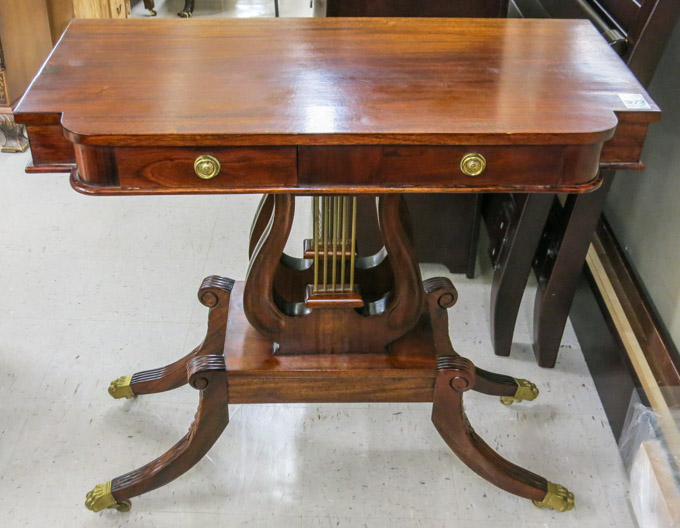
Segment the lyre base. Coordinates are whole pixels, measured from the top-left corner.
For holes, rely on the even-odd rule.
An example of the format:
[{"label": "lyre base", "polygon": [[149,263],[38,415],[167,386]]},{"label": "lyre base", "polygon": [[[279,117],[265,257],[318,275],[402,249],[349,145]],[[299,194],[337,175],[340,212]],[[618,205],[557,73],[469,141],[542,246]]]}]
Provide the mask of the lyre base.
[{"label": "lyre base", "polygon": [[231,297],[229,315],[229,329],[224,349],[226,361],[230,403],[320,403],[343,402],[432,402],[437,359],[429,323],[425,315],[416,327],[382,354],[293,354],[272,356],[274,345],[250,325],[243,312],[242,297],[244,283],[236,281]]},{"label": "lyre base", "polygon": [[[244,284],[215,276],[205,279],[199,293],[199,300],[210,309],[207,337],[194,351],[171,365],[121,378],[126,392],[135,395],[163,392],[188,383],[200,392],[198,412],[188,434],[167,452],[148,464],[96,487],[87,496],[86,506],[93,511],[109,508],[128,511],[129,499],[164,485],[183,474],[203,457],[222,433],[229,420],[228,403],[364,402],[433,402],[432,421],[443,439],[460,459],[486,480],[509,492],[533,501],[535,505],[561,511],[573,509],[574,497],[568,490],[505,460],[496,453],[475,433],[464,411],[463,394],[469,390],[522,401],[518,389],[524,381],[478,369],[468,360],[458,355],[450,345],[446,310],[455,303],[455,290],[448,279],[430,279],[423,284],[428,299],[418,323],[404,336],[390,345],[383,354],[306,354],[282,356],[274,355],[274,344],[251,326],[243,311]],[[121,396],[116,389],[111,396]]]},{"label": "lyre base", "polygon": [[308,285],[306,289],[305,300],[305,308],[362,308],[365,304],[361,296],[358,285],[355,285],[351,288],[347,285],[337,288],[337,292],[331,289],[325,290],[317,289],[316,292],[313,285]]}]

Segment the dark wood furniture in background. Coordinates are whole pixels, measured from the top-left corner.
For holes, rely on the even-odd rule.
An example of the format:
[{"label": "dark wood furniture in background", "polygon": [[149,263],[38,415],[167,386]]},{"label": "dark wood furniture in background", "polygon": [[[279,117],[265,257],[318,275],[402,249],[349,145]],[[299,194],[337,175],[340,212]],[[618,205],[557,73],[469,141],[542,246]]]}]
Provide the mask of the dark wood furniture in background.
[{"label": "dark wood furniture in background", "polygon": [[[627,168],[619,164],[604,172],[605,184],[598,192],[587,196],[568,195],[563,207],[556,199],[548,204],[545,196],[529,200],[519,195],[496,196],[487,200],[483,208],[490,239],[490,252],[495,269],[492,287],[491,330],[496,355],[509,355],[516,318],[528,275],[533,267],[539,281],[534,303],[534,349],[539,366],[554,367],[571,305],[588,248],[603,207],[615,168]],[[509,16],[576,18],[586,18],[594,24],[609,43],[621,56],[643,84],[648,83],[680,13],[680,6],[675,0],[644,0],[640,3],[630,0],[601,0],[588,2],[581,0],[512,0]],[[640,149],[639,145],[628,145],[632,149]],[[537,229],[537,225],[546,225],[546,229]]]},{"label": "dark wood furniture in background", "polygon": [[29,147],[23,126],[17,126],[13,117],[13,108],[23,94],[28,85],[51,50],[51,41],[45,0],[24,0],[20,1],[0,1],[0,131],[5,137],[1,148],[2,152],[23,152]]},{"label": "dark wood furniture in background", "polygon": [[[534,399],[539,393],[532,383],[479,369],[454,351],[448,333],[447,312],[458,296],[448,278],[420,279],[402,194],[472,192],[587,193],[602,184],[600,165],[636,166],[647,128],[660,112],[628,70],[587,22],[490,19],[334,19],[209,19],[188,24],[178,20],[74,21],[17,110],[17,119],[26,124],[35,154],[31,171],[69,171],[74,189],[92,195],[207,193],[265,193],[251,230],[251,263],[245,284],[214,275],[204,280],[198,298],[209,309],[207,337],[194,351],[168,366],[119,378],[109,388],[115,398],[170,390],[187,382],[200,392],[198,412],[188,434],[169,451],[147,465],[98,486],[86,496],[89,509],[130,508],[129,499],[166,484],[192,467],[210,448],[228,424],[228,403],[367,401],[433,401],[432,422],[453,451],[478,474],[508,492],[533,500],[536,505],[564,511],[574,506],[572,493],[499,457],[472,429],[463,409],[463,393],[469,390],[500,396],[505,403]],[[355,257],[354,197],[377,196],[383,250],[368,260]],[[314,195],[315,226],[303,260],[283,254],[294,215],[295,195]],[[626,109],[619,93],[639,93],[650,109]],[[171,93],[164,84],[169,75],[176,81]],[[173,46],[180,41],[186,53],[174,54]],[[150,111],[162,107],[163,116]]]},{"label": "dark wood furniture in background", "polygon": [[[615,437],[620,436],[628,408],[630,395],[640,384],[625,347],[587,265],[584,274],[578,284],[570,316],[575,331],[601,398]],[[592,243],[611,282],[648,364],[670,405],[677,405],[676,389],[680,384],[680,356],[661,319],[656,312],[653,302],[606,221],[602,215]],[[680,4],[674,0],[646,1],[636,6],[625,0],[609,0],[592,5],[591,12],[596,8],[607,8],[594,21],[619,53],[623,55],[631,70],[645,86],[650,83],[662,54],[680,17]],[[511,6],[511,13],[517,14],[517,8],[525,17],[587,16],[582,13],[564,12],[569,3],[543,0],[516,0]],[[555,231],[560,227],[561,207],[557,206],[552,209],[546,229],[545,242],[555,239]],[[622,31],[612,20],[616,21],[622,12],[630,31]],[[544,244],[539,244],[538,257],[543,260],[547,248]],[[645,395],[640,391],[641,399],[645,401]]]}]

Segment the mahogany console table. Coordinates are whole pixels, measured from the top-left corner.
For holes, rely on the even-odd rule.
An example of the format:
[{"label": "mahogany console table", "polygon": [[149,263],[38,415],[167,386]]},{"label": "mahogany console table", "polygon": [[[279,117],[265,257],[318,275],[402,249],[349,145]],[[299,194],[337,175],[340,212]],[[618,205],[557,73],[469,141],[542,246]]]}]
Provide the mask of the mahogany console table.
[{"label": "mahogany console table", "polygon": [[[244,284],[217,275],[206,278],[199,290],[199,301],[210,308],[206,340],[186,356],[166,366],[117,379],[110,385],[111,396],[121,398],[169,390],[188,383],[199,391],[198,411],[187,435],[168,452],[143,467],[95,487],[87,496],[86,506],[96,512],[106,508],[129,509],[129,499],[159,487],[181,475],[204,456],[228,424],[228,403],[395,401],[432,401],[434,425],[454,452],[476,472],[500,488],[561,512],[573,508],[575,498],[568,490],[501,458],[474,432],[463,410],[463,395],[469,389],[500,397],[505,404],[536,398],[538,390],[532,383],[482,370],[454,351],[449,338],[446,310],[456,302],[457,291],[446,277],[422,281],[412,248],[408,216],[402,204],[404,192],[481,192],[584,193],[600,186],[600,163],[637,163],[648,124],[659,118],[659,110],[622,62],[587,22],[550,20],[337,18],[333,19],[168,20],[74,21],[17,109],[16,119],[26,125],[34,154],[28,172],[69,171],[74,189],[92,195],[200,193],[264,193],[251,230],[249,271]],[[355,254],[356,196],[376,195],[383,249],[371,257]],[[314,227],[300,259],[282,253],[293,221],[296,195],[313,196]]]}]

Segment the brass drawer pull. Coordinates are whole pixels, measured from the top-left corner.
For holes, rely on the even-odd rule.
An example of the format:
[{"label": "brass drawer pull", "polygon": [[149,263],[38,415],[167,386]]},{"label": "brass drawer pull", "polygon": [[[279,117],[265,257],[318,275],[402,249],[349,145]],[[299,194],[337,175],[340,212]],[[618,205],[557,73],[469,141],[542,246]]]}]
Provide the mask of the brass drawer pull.
[{"label": "brass drawer pull", "polygon": [[473,177],[478,176],[483,173],[486,167],[486,160],[483,155],[476,153],[465,154],[460,163],[460,168],[463,174]]},{"label": "brass drawer pull", "polygon": [[208,180],[213,178],[219,174],[221,167],[219,160],[213,156],[208,154],[197,157],[194,163],[194,169],[197,176],[202,179]]}]

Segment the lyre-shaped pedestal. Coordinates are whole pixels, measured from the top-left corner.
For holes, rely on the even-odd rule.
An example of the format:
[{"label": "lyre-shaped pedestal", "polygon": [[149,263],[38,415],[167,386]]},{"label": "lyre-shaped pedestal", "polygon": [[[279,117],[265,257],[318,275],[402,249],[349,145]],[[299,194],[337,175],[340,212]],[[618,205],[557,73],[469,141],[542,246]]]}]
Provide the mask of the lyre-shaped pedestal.
[{"label": "lyre-shaped pedestal", "polygon": [[277,345],[276,354],[327,353],[384,353],[388,344],[403,336],[416,324],[422,310],[423,296],[420,273],[408,234],[408,221],[404,213],[401,195],[392,194],[378,197],[378,214],[384,250],[372,257],[356,260],[353,271],[359,290],[364,297],[364,309],[355,309],[351,306],[338,308],[332,300],[325,305],[314,306],[304,302],[308,286],[314,283],[314,259],[293,259],[283,253],[293,221],[295,197],[291,195],[264,196],[251,232],[252,255],[244,296],[244,310],[251,325]]},{"label": "lyre-shaped pedestal", "polygon": [[[474,432],[464,411],[463,396],[468,389],[500,397],[504,404],[536,398],[539,392],[532,383],[478,369],[454,350],[449,339],[447,310],[455,304],[458,294],[448,278],[435,278],[422,282],[410,241],[407,214],[398,195],[380,196],[378,210],[384,250],[368,260],[352,259],[356,267],[353,273],[362,295],[360,309],[350,303],[310,305],[304,301],[308,285],[317,283],[310,259],[294,259],[282,253],[294,219],[294,196],[278,195],[263,198],[251,230],[251,263],[246,284],[219,277],[207,277],[199,291],[199,300],[210,309],[208,331],[204,342],[187,356],[165,367],[120,378],[109,387],[112,397],[119,398],[169,390],[188,382],[201,393],[198,412],[188,434],[169,451],[143,467],[98,486],[87,495],[87,507],[97,512],[108,507],[124,511],[130,508],[129,499],[163,485],[187,471],[204,456],[228,424],[228,403],[343,402],[433,402],[432,421],[444,440],[465,463],[485,479],[507,491],[532,500],[535,505],[565,512],[574,506],[574,497],[568,490],[503,459]],[[319,265],[318,252],[311,261]]]}]

